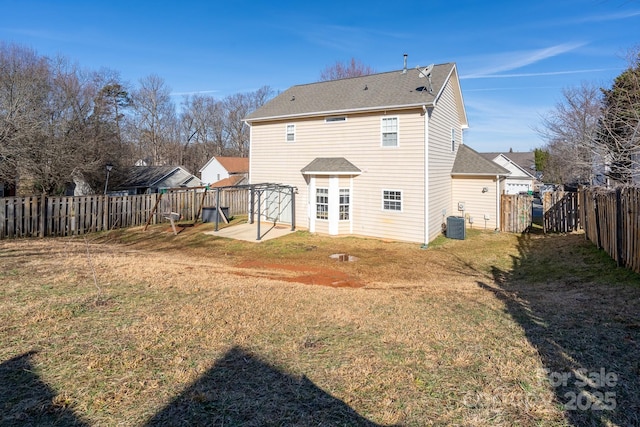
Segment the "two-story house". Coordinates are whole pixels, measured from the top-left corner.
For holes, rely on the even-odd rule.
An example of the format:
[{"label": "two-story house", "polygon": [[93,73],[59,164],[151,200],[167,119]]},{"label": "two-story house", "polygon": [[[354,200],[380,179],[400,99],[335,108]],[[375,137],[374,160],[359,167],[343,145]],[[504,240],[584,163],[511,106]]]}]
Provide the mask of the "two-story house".
[{"label": "two-story house", "polygon": [[[433,66],[395,71],[351,78],[293,86],[245,118],[250,127],[250,183],[279,183],[297,187],[298,192],[295,201],[295,225],[310,231],[332,235],[356,235],[421,243],[426,244],[440,234],[446,217],[460,214],[454,191],[454,162],[463,141],[463,131],[468,125],[456,66],[453,62]],[[264,198],[266,203],[261,212],[280,222],[292,222],[290,193],[273,193]],[[491,213],[491,227],[497,227],[496,208],[501,176],[508,172],[499,167],[487,177],[487,195],[478,190],[478,196],[495,201]],[[466,154],[481,161],[486,161],[471,149]]]}]

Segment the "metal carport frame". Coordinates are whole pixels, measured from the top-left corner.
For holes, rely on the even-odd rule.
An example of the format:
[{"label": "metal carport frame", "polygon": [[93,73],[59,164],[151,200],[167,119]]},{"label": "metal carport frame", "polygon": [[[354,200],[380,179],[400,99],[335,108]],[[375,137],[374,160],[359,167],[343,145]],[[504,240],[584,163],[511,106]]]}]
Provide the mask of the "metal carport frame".
[{"label": "metal carport frame", "polygon": [[[262,195],[265,191],[270,190],[281,192],[288,192],[291,196],[291,231],[295,231],[295,195],[297,192],[297,187],[273,183],[262,183],[258,184],[248,184],[232,186],[218,187],[214,187],[216,191],[216,208],[219,212],[220,190],[229,189],[246,189],[250,191],[249,223],[253,225],[256,212],[255,206],[260,207]],[[256,240],[261,240],[260,222],[260,212],[258,212],[257,229],[257,235]],[[216,214],[215,225],[214,231],[219,231],[219,214]],[[257,206],[256,204],[256,194],[257,195]]]}]

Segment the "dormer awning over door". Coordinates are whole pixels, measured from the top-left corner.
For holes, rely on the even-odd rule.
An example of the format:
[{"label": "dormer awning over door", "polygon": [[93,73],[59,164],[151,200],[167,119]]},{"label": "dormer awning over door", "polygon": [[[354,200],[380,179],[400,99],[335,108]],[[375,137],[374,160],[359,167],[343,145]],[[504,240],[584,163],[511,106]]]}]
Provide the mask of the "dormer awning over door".
[{"label": "dormer awning over door", "polygon": [[341,157],[335,158],[316,158],[301,170],[303,175],[351,175],[349,176],[361,175],[362,171],[346,159]]}]

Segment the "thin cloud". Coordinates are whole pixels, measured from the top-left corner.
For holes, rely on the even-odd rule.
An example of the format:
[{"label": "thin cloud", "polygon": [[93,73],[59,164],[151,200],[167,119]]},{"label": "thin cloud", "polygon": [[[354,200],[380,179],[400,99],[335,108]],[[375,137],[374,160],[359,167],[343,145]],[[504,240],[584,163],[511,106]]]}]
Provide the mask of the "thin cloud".
[{"label": "thin cloud", "polygon": [[468,79],[475,78],[486,78],[498,73],[514,70],[557,56],[573,51],[585,45],[587,43],[565,43],[537,50],[519,52],[512,52],[495,55],[489,55],[483,60],[493,65],[464,76]]},{"label": "thin cloud", "polygon": [[594,15],[576,19],[572,20],[565,21],[565,23],[581,23],[602,22],[613,21],[627,19],[635,17],[640,16],[640,11],[625,11],[623,12],[616,13],[605,15]]},{"label": "thin cloud", "polygon": [[200,91],[180,92],[174,92],[170,93],[170,96],[185,96],[203,94],[217,93],[221,91],[218,90],[204,90]]},{"label": "thin cloud", "polygon": [[558,71],[550,72],[528,73],[495,74],[487,75],[479,75],[461,76],[460,79],[479,79],[502,78],[534,77],[543,76],[568,75],[572,74],[591,73],[596,73],[610,71],[616,71],[620,69],[616,68],[606,68],[604,69],[594,69],[576,70]]}]

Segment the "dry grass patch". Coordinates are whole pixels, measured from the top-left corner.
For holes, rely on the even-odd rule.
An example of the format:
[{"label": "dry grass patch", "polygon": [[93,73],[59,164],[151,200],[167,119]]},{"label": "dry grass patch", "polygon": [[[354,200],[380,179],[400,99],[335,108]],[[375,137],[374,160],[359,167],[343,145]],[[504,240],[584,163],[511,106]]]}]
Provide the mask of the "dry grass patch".
[{"label": "dry grass patch", "polygon": [[[117,231],[88,238],[3,241],[0,247],[0,364],[0,401],[3,425],[21,425],[26,421],[108,425],[208,424],[213,425],[566,425],[573,419],[560,409],[558,391],[550,386],[541,370],[552,362],[544,357],[534,336],[550,336],[547,330],[534,332],[510,299],[538,307],[515,290],[532,248],[525,250],[516,235],[473,232],[466,241],[439,240],[427,251],[410,244],[353,238],[327,238],[300,232],[262,243],[240,242],[202,235],[209,225],[202,225],[173,236],[160,227]],[[308,281],[310,272],[349,278],[360,287],[331,287]],[[337,262],[328,255],[344,252],[358,257],[358,262]],[[535,238],[556,245],[562,238]]]}]

